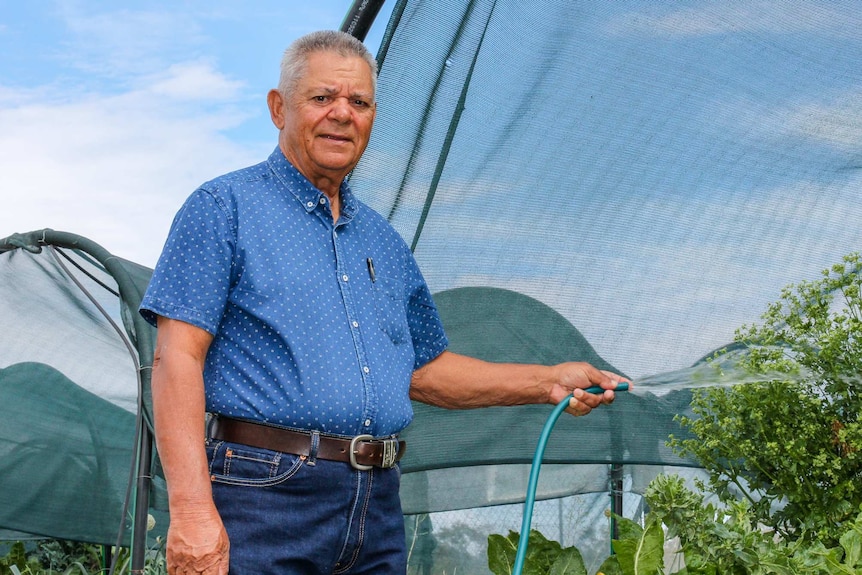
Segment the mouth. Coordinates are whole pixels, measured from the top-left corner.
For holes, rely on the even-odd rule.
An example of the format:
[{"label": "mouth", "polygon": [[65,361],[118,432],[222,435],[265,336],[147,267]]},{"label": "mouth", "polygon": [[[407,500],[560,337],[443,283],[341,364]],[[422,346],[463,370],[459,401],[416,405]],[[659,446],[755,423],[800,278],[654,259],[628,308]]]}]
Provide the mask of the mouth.
[{"label": "mouth", "polygon": [[322,134],[320,137],[326,140],[331,141],[337,143],[348,143],[352,142],[352,138],[344,135],[332,134]]}]

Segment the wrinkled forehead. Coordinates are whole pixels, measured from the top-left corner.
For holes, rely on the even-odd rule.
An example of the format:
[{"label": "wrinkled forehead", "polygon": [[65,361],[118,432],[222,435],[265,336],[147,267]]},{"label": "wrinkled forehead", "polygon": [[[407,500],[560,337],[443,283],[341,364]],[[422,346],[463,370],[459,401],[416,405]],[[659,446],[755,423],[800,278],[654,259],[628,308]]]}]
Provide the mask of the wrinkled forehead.
[{"label": "wrinkled forehead", "polygon": [[303,90],[319,90],[327,94],[334,94],[343,93],[353,96],[360,96],[370,99],[374,97],[374,85],[371,69],[363,58],[353,55],[345,55],[330,51],[322,51],[310,53],[306,59],[304,72],[300,81]]},{"label": "wrinkled forehead", "polygon": [[308,87],[315,87],[326,90],[330,93],[346,90],[352,95],[360,95],[366,98],[373,99],[375,94],[376,84],[371,67],[365,59],[357,55],[330,50],[322,50],[309,53],[305,59],[305,64],[300,83]]}]

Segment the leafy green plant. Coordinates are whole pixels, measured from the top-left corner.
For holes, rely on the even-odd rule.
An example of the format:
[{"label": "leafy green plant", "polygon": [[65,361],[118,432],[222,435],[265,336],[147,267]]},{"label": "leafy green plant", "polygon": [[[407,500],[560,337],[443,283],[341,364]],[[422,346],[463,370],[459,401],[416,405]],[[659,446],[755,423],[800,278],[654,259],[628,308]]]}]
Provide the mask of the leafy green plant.
[{"label": "leafy green plant", "polygon": [[5,557],[0,558],[0,575],[84,575],[101,572],[101,546],[85,543],[51,539],[39,541],[31,545],[29,549],[20,541],[13,544]]},{"label": "leafy green plant", "polygon": [[[94,544],[61,540],[45,539],[26,546],[22,541],[14,542],[6,555],[0,558],[0,575],[93,575],[107,572],[107,568],[103,565],[106,561],[104,554],[105,550],[102,546]],[[143,575],[167,575],[167,570],[164,549],[164,542],[160,537],[154,546],[146,550]],[[131,561],[129,548],[121,548],[116,551],[114,574],[126,574],[131,572]]]},{"label": "leafy green plant", "polygon": [[785,540],[759,525],[748,501],[740,500],[726,507],[705,504],[703,495],[686,488],[682,479],[673,475],[656,477],[644,495],[650,507],[650,521],[665,524],[668,538],[678,537],[682,546],[686,567],[677,573],[689,575],[719,575],[728,574],[751,575],[770,574],[791,575],[802,573],[815,575],[836,573],[857,574],[862,573],[862,512],[844,526],[838,545],[828,546],[821,541],[809,541],[804,538]]},{"label": "leafy green plant", "polygon": [[11,546],[8,552],[4,557],[0,557],[0,575],[8,575],[16,572],[21,573],[27,572],[31,567],[31,561],[34,567],[39,567],[39,563],[37,559],[32,559],[28,558],[24,544],[18,541]]},{"label": "leafy green plant", "polygon": [[[157,538],[154,546],[150,547],[145,551],[143,575],[167,575],[167,563],[165,553],[165,540],[160,537]],[[131,573],[131,552],[129,548],[121,548],[117,552],[114,562],[114,573],[119,574],[124,574]]]},{"label": "leafy green plant", "polygon": [[[649,521],[645,529],[628,519],[618,518],[621,539],[613,541],[614,555],[604,562],[597,573],[604,575],[654,575],[663,573],[663,550],[664,536],[660,522]],[[560,543],[548,539],[537,530],[531,530],[523,570],[523,575],[588,575],[580,550],[575,547],[562,547]],[[518,532],[510,531],[507,536],[495,534],[488,537],[488,567],[496,575],[512,575],[520,536]]]},{"label": "leafy green plant", "polygon": [[[530,530],[527,551],[524,562],[523,575],[588,575],[580,552],[574,547],[563,548],[558,542],[546,539],[538,530]],[[518,546],[520,539],[520,534],[511,530],[507,536],[495,534],[490,535],[488,539],[488,567],[496,575],[512,575]]]},{"label": "leafy green plant", "polygon": [[[751,508],[745,500],[726,510],[703,502],[703,496],[687,488],[677,475],[658,476],[650,485],[645,496],[651,508],[643,527],[628,519],[617,517],[621,537],[612,542],[614,554],[603,563],[595,575],[660,575],[667,572],[676,575],[795,575],[799,574],[820,575],[840,574],[855,575],[862,573],[862,511],[844,528],[839,545],[828,547],[823,542],[789,541],[774,538],[774,533],[758,528],[751,513]],[[588,575],[580,554],[575,547],[564,548],[557,542],[548,540],[539,531],[531,530],[523,575]],[[488,538],[488,567],[496,575],[512,575],[519,534],[510,531],[508,536],[492,535]],[[676,571],[665,571],[664,546],[666,539],[679,537],[684,557],[684,566]]]},{"label": "leafy green plant", "polygon": [[617,572],[616,567],[621,575],[661,575],[664,571],[664,534],[661,523],[653,518],[649,517],[644,528],[632,521],[624,518],[617,518],[620,538],[611,542],[615,555],[604,562],[599,571],[607,575]]},{"label": "leafy green plant", "polygon": [[834,546],[862,503],[862,312],[862,259],[855,253],[823,273],[821,280],[790,286],[783,290],[779,301],[769,306],[760,326],[745,326],[737,332],[736,340],[746,348],[738,362],[749,383],[728,388],[711,388],[695,394],[691,405],[696,417],[680,417],[681,424],[693,431],[694,438],[680,440],[672,437],[669,445],[682,455],[693,455],[709,473],[709,486],[724,504],[732,505],[741,496],[749,502],[749,512],[757,523],[767,526],[784,540],[806,539]]},{"label": "leafy green plant", "polygon": [[708,574],[795,573],[787,558],[789,553],[785,543],[760,530],[751,516],[751,508],[747,501],[736,501],[724,507],[717,507],[711,504],[704,504],[703,496],[686,488],[678,476],[661,476],[653,480],[645,494],[654,520],[665,524],[668,538],[678,537],[681,542],[688,574]]}]

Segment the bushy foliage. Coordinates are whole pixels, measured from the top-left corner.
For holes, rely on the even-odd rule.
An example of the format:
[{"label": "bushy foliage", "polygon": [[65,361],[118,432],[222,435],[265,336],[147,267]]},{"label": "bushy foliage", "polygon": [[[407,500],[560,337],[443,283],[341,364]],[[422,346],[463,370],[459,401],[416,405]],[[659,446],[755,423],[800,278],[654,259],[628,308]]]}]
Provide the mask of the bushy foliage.
[{"label": "bushy foliage", "polygon": [[723,507],[705,503],[703,495],[687,488],[677,475],[658,476],[652,481],[645,495],[651,510],[649,522],[666,525],[668,538],[679,537],[686,566],[676,573],[683,575],[764,575],[769,574],[792,575],[803,573],[812,575],[837,573],[854,574],[862,573],[862,512],[857,513],[854,520],[845,522],[836,544],[828,545],[821,541],[793,540],[784,539],[758,524],[751,505],[746,499],[734,501]]},{"label": "bushy foliage", "polygon": [[[45,539],[26,545],[18,540],[9,546],[5,556],[0,557],[0,575],[94,575],[108,572],[108,564],[107,549],[101,545],[63,540]],[[167,570],[164,551],[164,540],[158,539],[155,546],[146,550],[143,575],[167,575]],[[112,555],[115,574],[131,573],[130,552],[128,548],[121,548]]]},{"label": "bushy foliage", "polygon": [[670,444],[681,454],[693,454],[710,475],[709,487],[728,505],[741,496],[748,500],[752,517],[788,541],[802,538],[836,544],[848,521],[852,521],[862,502],[862,302],[859,254],[850,254],[842,262],[823,272],[823,278],[784,289],[778,302],[770,305],[760,326],[747,326],[738,330],[736,340],[747,348],[739,364],[752,382],[727,388],[716,387],[695,394],[692,405],[696,417],[679,419],[696,437],[684,440],[672,439]]},{"label": "bushy foliage", "polygon": [[[845,524],[836,545],[830,547],[819,541],[790,541],[775,537],[774,533],[761,528],[751,512],[751,505],[745,500],[736,501],[727,507],[706,504],[703,495],[686,487],[682,479],[674,475],[661,475],[651,482],[645,497],[651,509],[643,527],[628,519],[618,517],[619,538],[613,541],[614,554],[605,561],[594,575],[661,575],[665,573],[676,575],[795,575],[803,573],[810,575],[846,574],[857,575],[862,572],[862,512]],[[539,531],[531,530],[522,575],[589,575],[576,547],[563,548],[559,543],[546,539]],[[508,536],[492,535],[488,538],[488,567],[496,575],[513,575],[515,558],[520,538],[518,533],[509,531]],[[664,556],[665,540],[679,538],[684,556],[684,564],[667,570]]]},{"label": "bushy foliage", "polygon": [[61,540],[46,539],[37,541],[28,547],[21,542],[15,542],[4,557],[0,558],[0,575],[51,575],[55,574],[72,575],[83,575],[91,573],[100,573],[102,570],[100,546],[87,543]]}]

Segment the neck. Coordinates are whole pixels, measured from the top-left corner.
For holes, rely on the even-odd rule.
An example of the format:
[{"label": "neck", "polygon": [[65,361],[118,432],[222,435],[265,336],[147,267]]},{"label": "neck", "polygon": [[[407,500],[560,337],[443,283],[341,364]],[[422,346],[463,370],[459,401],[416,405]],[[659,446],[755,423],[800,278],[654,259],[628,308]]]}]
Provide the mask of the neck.
[{"label": "neck", "polygon": [[340,213],[340,194],[337,189],[335,195],[331,195],[327,192],[324,192],[329,200],[334,223],[338,221]]}]

